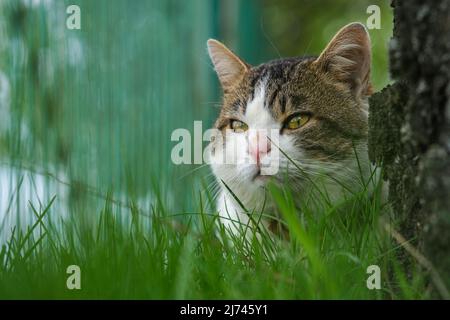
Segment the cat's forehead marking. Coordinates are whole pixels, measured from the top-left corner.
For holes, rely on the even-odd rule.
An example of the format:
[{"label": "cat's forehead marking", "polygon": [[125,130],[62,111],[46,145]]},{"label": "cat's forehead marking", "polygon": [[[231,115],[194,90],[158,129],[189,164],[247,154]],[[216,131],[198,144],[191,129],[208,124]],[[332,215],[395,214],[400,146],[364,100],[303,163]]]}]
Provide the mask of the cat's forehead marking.
[{"label": "cat's forehead marking", "polygon": [[262,79],[256,87],[253,95],[251,99],[247,103],[244,116],[247,124],[254,129],[272,129],[279,128],[280,126],[277,121],[276,122],[268,108],[266,99],[267,81],[266,79]]},{"label": "cat's forehead marking", "polygon": [[[299,75],[307,69],[307,63],[312,58],[285,58],[287,59],[276,60],[254,67],[249,74],[248,81],[244,82],[245,91],[247,95],[247,99],[253,101],[257,95],[262,93],[261,89],[263,90],[265,98],[264,105],[272,115],[273,119],[282,119],[287,111],[289,103],[297,107],[297,103],[293,103],[291,96],[301,94],[295,91],[296,83],[299,79]],[[245,114],[249,101],[240,105],[243,114]]]}]

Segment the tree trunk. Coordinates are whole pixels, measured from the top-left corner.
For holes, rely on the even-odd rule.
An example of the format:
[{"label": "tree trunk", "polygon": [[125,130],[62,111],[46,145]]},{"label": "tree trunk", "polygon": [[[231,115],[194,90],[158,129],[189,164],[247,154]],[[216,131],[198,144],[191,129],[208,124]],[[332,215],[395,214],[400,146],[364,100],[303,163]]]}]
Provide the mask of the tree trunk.
[{"label": "tree trunk", "polygon": [[444,289],[450,287],[450,47],[450,0],[412,0],[408,1],[394,0],[392,4],[394,11],[394,33],[391,41],[390,56],[391,74],[396,83],[385,88],[370,99],[369,138],[369,155],[372,161],[382,166],[385,178],[389,181],[389,199],[395,213],[400,220],[400,233],[408,240],[413,239],[413,245],[432,263]]}]

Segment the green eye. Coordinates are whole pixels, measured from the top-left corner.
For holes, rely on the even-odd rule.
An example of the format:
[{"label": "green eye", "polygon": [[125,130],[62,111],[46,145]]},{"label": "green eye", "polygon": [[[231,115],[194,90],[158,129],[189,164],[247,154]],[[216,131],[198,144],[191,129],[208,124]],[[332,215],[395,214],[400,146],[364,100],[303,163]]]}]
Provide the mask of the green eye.
[{"label": "green eye", "polygon": [[287,122],[286,127],[287,129],[294,130],[299,128],[303,126],[309,121],[310,117],[309,115],[298,115],[293,117]]},{"label": "green eye", "polygon": [[237,120],[231,120],[230,125],[231,128],[234,132],[239,133],[244,132],[248,130],[248,126],[244,122]]}]

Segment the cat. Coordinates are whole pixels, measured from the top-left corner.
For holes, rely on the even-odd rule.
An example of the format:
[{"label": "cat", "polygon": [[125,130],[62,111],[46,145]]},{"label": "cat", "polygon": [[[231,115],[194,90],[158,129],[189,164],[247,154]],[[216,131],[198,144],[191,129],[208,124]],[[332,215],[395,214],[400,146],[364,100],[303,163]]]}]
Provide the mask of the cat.
[{"label": "cat", "polygon": [[[210,38],[207,43],[208,52],[223,90],[222,108],[214,126],[218,133],[211,139],[209,155],[212,171],[220,187],[217,204],[220,220],[232,233],[242,232],[244,226],[255,222],[249,218],[250,213],[273,209],[273,204],[268,196],[266,187],[270,181],[282,187],[289,185],[295,193],[295,198],[301,201],[308,198],[318,186],[329,194],[330,201],[335,202],[342,198],[346,190],[357,191],[362,185],[358,180],[370,177],[371,167],[367,153],[368,117],[368,97],[373,93],[370,81],[371,45],[369,34],[362,23],[351,23],[339,30],[319,56],[284,58],[253,66],[245,62],[219,41]],[[278,170],[271,174],[264,174],[263,169],[273,162],[278,163]],[[274,220],[262,218],[263,225],[273,231]],[[271,136],[270,131],[279,135]],[[232,159],[231,163],[222,159]]]}]

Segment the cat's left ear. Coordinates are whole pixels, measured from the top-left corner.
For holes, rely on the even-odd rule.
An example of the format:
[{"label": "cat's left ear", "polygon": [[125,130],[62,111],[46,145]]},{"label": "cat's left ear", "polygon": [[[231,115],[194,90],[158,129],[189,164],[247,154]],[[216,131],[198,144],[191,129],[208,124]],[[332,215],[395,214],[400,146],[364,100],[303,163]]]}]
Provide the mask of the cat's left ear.
[{"label": "cat's left ear", "polygon": [[370,81],[371,49],[371,44],[369,35],[364,25],[360,23],[351,23],[340,30],[332,39],[316,61],[314,62],[321,70],[330,75],[336,80],[342,83],[350,89],[355,96],[359,98],[369,96],[372,92]]},{"label": "cat's left ear", "polygon": [[207,42],[208,51],[221,84],[224,92],[230,91],[243,77],[248,70],[251,67],[236,55],[229,49],[219,41],[210,38]]}]

